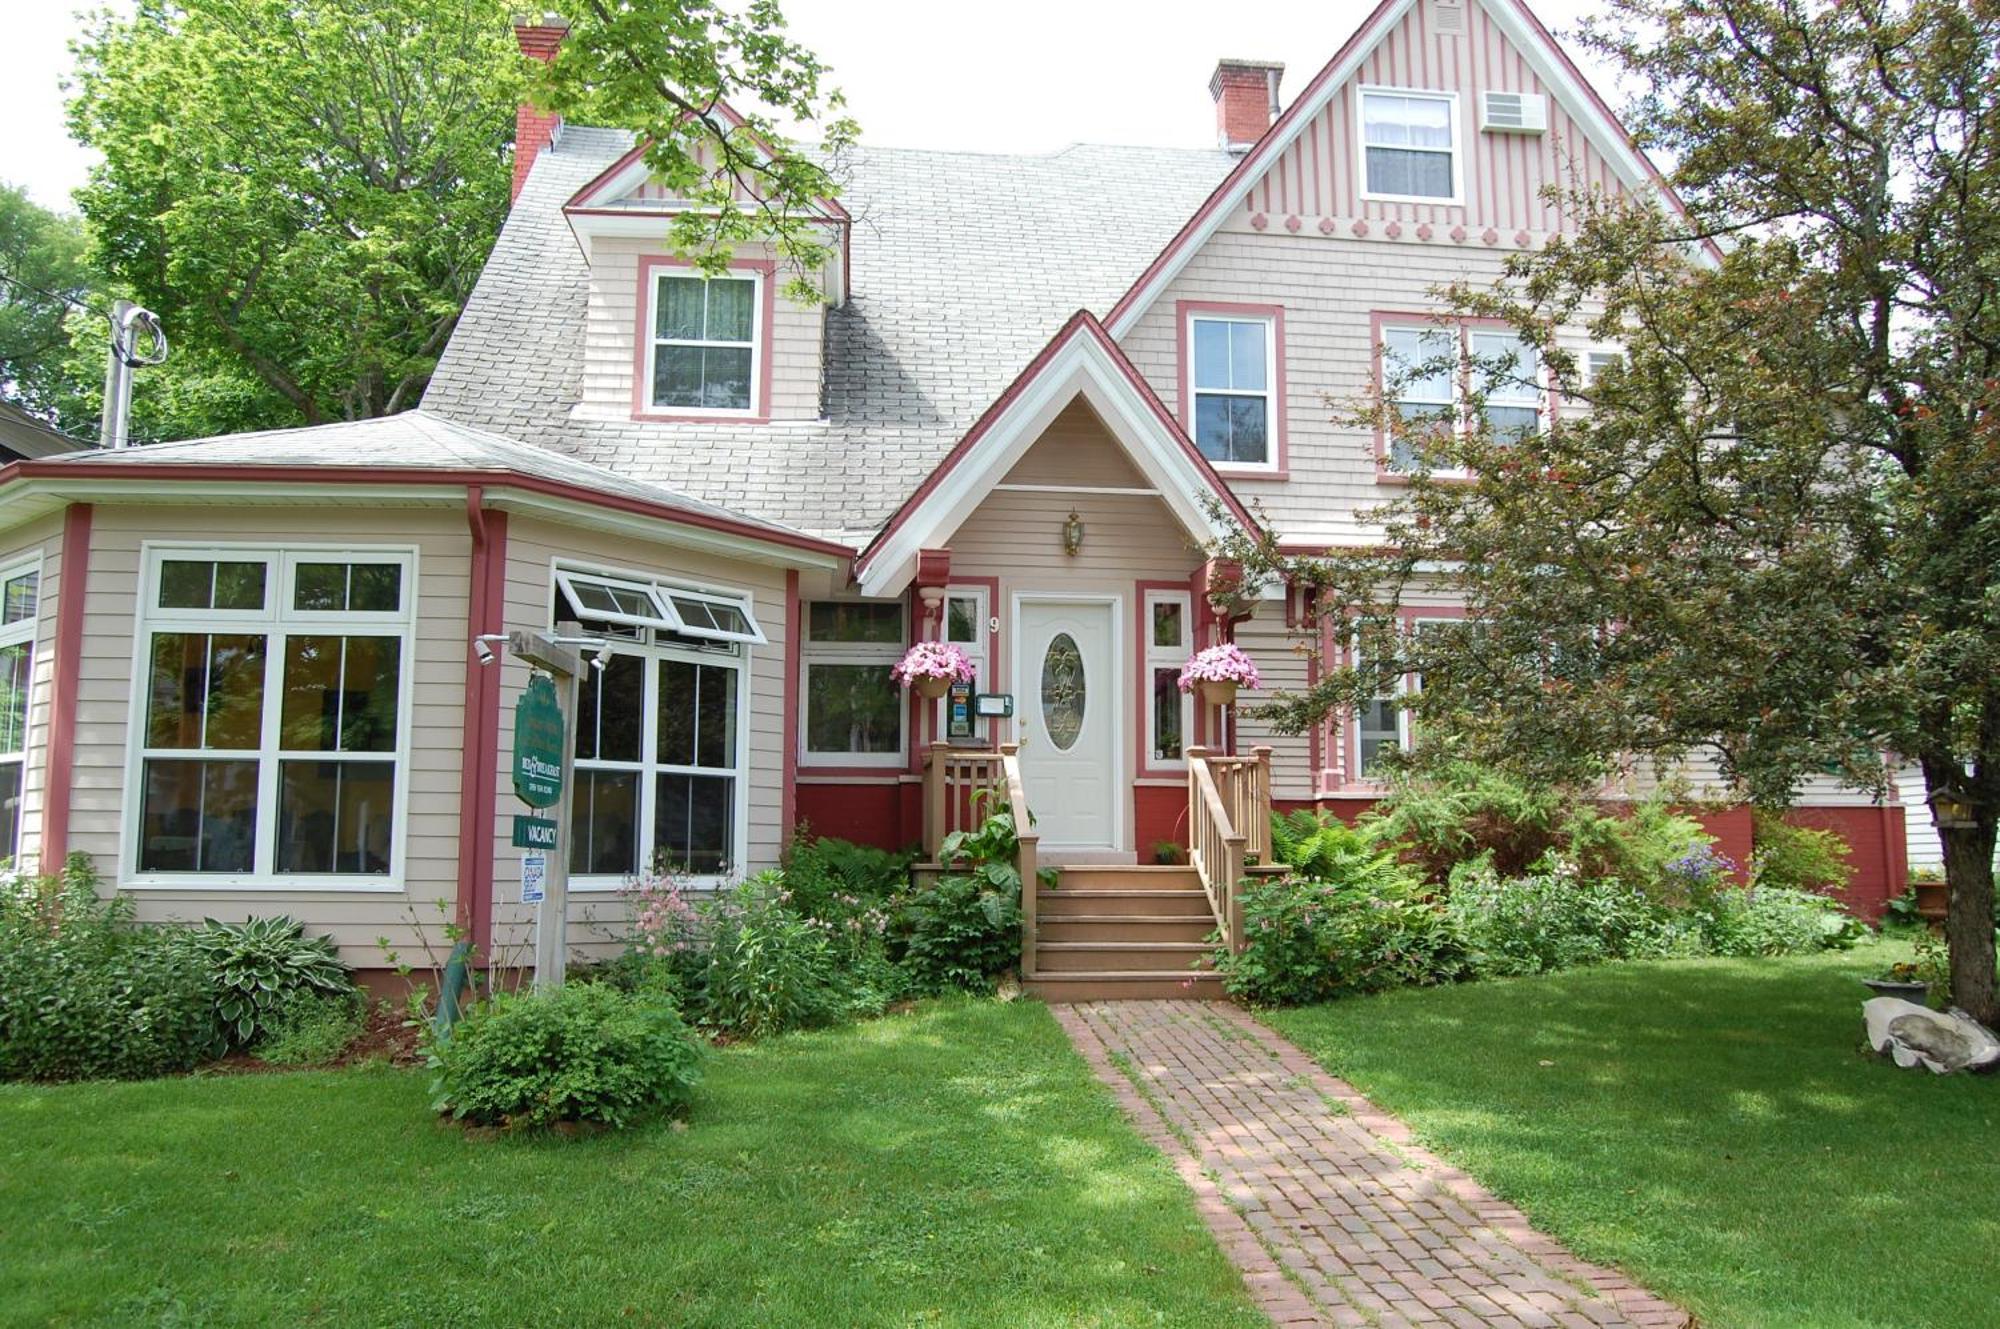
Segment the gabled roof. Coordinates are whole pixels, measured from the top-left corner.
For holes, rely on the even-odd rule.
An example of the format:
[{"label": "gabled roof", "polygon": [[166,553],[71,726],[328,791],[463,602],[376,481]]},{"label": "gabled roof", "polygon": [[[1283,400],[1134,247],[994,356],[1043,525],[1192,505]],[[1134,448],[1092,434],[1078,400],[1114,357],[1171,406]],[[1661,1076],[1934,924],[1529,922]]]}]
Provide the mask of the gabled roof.
[{"label": "gabled roof", "polygon": [[0,467],[0,492],[28,480],[50,493],[123,493],[121,482],[133,481],[132,495],[160,495],[163,482],[210,485],[229,493],[250,486],[479,486],[513,489],[579,505],[613,508],[627,514],[808,554],[815,565],[845,565],[851,551],[789,527],[748,516],[625,475],[450,421],[422,409],[386,417],[107,450],[98,449]]},{"label": "gabled roof", "polygon": [[37,458],[63,455],[91,448],[90,444],[65,434],[10,403],[0,402],[0,458]]},{"label": "gabled roof", "polygon": [[[1124,337],[1254,186],[1359,69],[1374,50],[1420,0],[1383,0],[1192,216],[1103,319],[1113,336]],[[1684,212],[1683,204],[1653,163],[1637,148],[1621,122],[1522,0],[1473,0],[1493,19],[1542,83],[1573,118],[1629,191],[1654,193],[1670,210]],[[1712,242],[1703,248],[1708,258],[1720,257]]]},{"label": "gabled roof", "polygon": [[427,410],[767,519],[860,545],[872,535],[1078,307],[1107,310],[1236,160],[1222,151],[1077,145],[1054,153],[1012,155],[860,147],[849,156],[842,200],[853,215],[853,286],[846,304],[826,310],[825,420],[765,425],[663,425],[579,416],[589,270],[561,211],[564,203],[633,148],[630,135],[569,124],[556,145],[539,154],[424,398]]},{"label": "gabled roof", "polygon": [[911,581],[921,550],[943,545],[999,481],[1038,440],[1049,423],[1075,398],[1083,396],[1187,532],[1204,540],[1222,538],[1230,525],[1211,512],[1205,500],[1212,496],[1247,530],[1256,524],[1095,316],[1080,309],[992,404],[918,490],[905,501],[856,560],[855,577],[865,595],[894,595]]}]

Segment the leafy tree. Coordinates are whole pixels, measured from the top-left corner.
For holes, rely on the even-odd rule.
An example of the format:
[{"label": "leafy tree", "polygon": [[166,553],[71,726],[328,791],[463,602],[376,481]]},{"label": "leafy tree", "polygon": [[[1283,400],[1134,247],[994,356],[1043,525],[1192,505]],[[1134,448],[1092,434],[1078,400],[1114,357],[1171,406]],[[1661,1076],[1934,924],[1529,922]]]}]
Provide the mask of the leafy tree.
[{"label": "leafy tree", "polygon": [[68,386],[62,366],[70,345],[65,323],[72,301],[82,302],[91,295],[92,281],[85,259],[86,240],[80,220],[38,206],[21,187],[0,185],[0,397],[65,427],[77,423],[58,412]]},{"label": "leafy tree", "polygon": [[[533,71],[530,96],[538,106],[577,122],[632,130],[648,143],[644,158],[654,177],[690,204],[671,221],[670,243],[711,276],[724,271],[737,245],[769,241],[791,272],[785,293],[803,304],[821,298],[812,278],[833,255],[827,210],[820,201],[838,193],[837,162],[859,133],[839,91],[823,86],[827,71],[813,54],[784,35],[785,20],[775,0],[753,0],[739,9],[709,0],[580,0],[565,7],[570,29],[553,60]],[[782,134],[776,116],[817,127],[823,139],[817,152],[802,151]]]},{"label": "leafy tree", "polygon": [[103,17],[78,47],[71,131],[105,158],[79,196],[104,273],[161,315],[175,346],[205,367],[197,377],[254,416],[262,410],[241,395],[237,365],[309,422],[387,414],[416,404],[505,216],[510,178],[508,151],[520,72],[504,10],[495,0],[143,0],[132,18]]},{"label": "leafy tree", "polygon": [[[1448,290],[1453,314],[1502,318],[1538,351],[1565,406],[1554,428],[1512,437],[1485,422],[1486,395],[1524,366],[1501,355],[1466,366],[1468,423],[1405,416],[1380,399],[1356,410],[1416,459],[1406,494],[1383,509],[1384,548],[1328,558],[1285,558],[1264,533],[1229,542],[1252,576],[1288,575],[1310,590],[1337,640],[1360,645],[1312,691],[1283,699],[1276,714],[1294,728],[1388,690],[1408,670],[1422,678],[1409,704],[1432,748],[1495,759],[1542,778],[1595,777],[1626,752],[1672,759],[1707,747],[1743,794],[1777,805],[1819,771],[1879,790],[1885,750],[1915,759],[1933,796],[1964,804],[1969,816],[1938,820],[1952,893],[1948,929],[1956,1001],[1989,1025],[2000,1020],[1995,984],[1993,859],[2000,792],[2000,9],[1948,0],[1611,0],[1611,12],[1587,37],[1650,87],[1632,116],[1641,139],[1670,158],[1687,213],[1571,191],[1574,234],[1514,259],[1497,287]],[[1413,589],[1444,586],[1465,596],[1466,624],[1413,635],[1396,622]],[[1623,347],[1622,363],[1586,374],[1568,328]]]}]

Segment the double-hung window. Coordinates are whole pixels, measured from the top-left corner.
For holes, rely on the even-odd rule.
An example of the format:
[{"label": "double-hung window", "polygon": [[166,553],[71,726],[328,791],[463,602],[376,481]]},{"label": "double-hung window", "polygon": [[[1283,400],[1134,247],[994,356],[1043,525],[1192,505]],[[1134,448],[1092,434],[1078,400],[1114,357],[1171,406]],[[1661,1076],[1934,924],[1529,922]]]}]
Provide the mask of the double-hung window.
[{"label": "double-hung window", "polygon": [[222,882],[391,889],[400,869],[409,741],[409,667],[415,598],[414,555],[398,551],[222,547],[197,549],[150,547],[146,554],[133,725],[136,758],[128,792],[132,867],[141,883]]},{"label": "double-hung window", "polygon": [[904,748],[902,692],[889,673],[905,649],[905,616],[901,601],[813,601],[805,606],[805,631],[801,649],[803,704],[801,710],[801,760],[806,764],[842,766],[894,766],[902,763]]},{"label": "double-hung window", "polygon": [[34,639],[38,622],[39,567],[33,565],[0,571],[0,860],[13,860],[18,852],[24,782],[26,742],[32,682]]},{"label": "double-hung window", "polygon": [[990,678],[987,655],[988,625],[987,595],[982,588],[948,590],[944,600],[943,640],[959,647],[973,664],[974,676],[969,684],[954,686],[938,704],[942,709],[942,722],[935,732],[942,733],[949,743],[970,743],[979,740],[985,725],[972,711],[972,699]]},{"label": "double-hung window", "polygon": [[723,415],[753,413],[759,398],[759,338],[769,332],[759,327],[762,274],[707,277],[682,271],[655,271],[651,291],[652,310],[647,378],[650,409]]},{"label": "double-hung window", "polygon": [[1185,592],[1147,591],[1144,598],[1146,636],[1144,656],[1148,766],[1171,767],[1183,763],[1192,720],[1192,699],[1178,689],[1179,671],[1191,653],[1189,646],[1192,628],[1189,595]]},{"label": "double-hung window", "polygon": [[602,668],[591,668],[580,680],[574,740],[576,782],[572,812],[571,870],[581,888],[616,886],[646,871],[674,872],[700,878],[722,879],[743,864],[747,778],[745,657],[749,649],[766,641],[747,596],[665,584],[639,576],[557,568],[555,620],[572,618],[607,642]]},{"label": "double-hung window", "polygon": [[1458,110],[1455,94],[1376,88],[1361,89],[1360,131],[1365,173],[1364,196],[1371,198],[1452,203],[1459,201]]},{"label": "double-hung window", "polygon": [[1192,426],[1196,446],[1207,459],[1221,465],[1267,467],[1273,464],[1278,411],[1282,408],[1275,391],[1277,353],[1276,320],[1272,317],[1190,313],[1186,344],[1191,348],[1190,387],[1193,399]]},{"label": "double-hung window", "polygon": [[[1481,421],[1499,443],[1517,442],[1541,432],[1548,405],[1542,362],[1537,349],[1510,330],[1408,324],[1381,328],[1382,389],[1402,429],[1388,438],[1387,464],[1392,470],[1413,471],[1422,462],[1415,438],[1436,432],[1440,438],[1460,435]],[[1457,468],[1434,467],[1434,473],[1463,473]],[[1472,412],[1475,384],[1479,413]]]}]

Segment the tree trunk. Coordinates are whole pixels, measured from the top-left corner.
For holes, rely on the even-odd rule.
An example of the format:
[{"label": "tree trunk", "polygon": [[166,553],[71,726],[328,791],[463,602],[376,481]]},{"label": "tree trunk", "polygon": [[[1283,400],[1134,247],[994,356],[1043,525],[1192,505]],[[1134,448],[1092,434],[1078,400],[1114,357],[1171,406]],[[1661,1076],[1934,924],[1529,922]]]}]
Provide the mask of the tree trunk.
[{"label": "tree trunk", "polygon": [[1996,994],[1995,893],[1993,862],[1997,828],[1993,814],[1982,809],[1976,827],[1939,827],[1950,899],[1946,924],[1954,1004],[1988,1027],[2000,1027],[2000,994]]}]

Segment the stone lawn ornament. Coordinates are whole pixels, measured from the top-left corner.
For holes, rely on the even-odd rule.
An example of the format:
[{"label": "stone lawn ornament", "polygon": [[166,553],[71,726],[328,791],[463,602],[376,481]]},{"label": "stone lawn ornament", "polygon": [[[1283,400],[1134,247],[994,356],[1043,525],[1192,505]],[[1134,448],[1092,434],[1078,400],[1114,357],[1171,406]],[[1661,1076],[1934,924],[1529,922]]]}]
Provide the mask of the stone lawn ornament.
[{"label": "stone lawn ornament", "polygon": [[1939,1075],[1962,1070],[1989,1070],[2000,1065],[2000,1037],[1960,1011],[1938,1012],[1901,998],[1881,997],[1864,1002],[1862,1006],[1869,1045],[1878,1053],[1891,1057],[1899,1067],[1910,1068],[1921,1065]]}]

